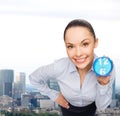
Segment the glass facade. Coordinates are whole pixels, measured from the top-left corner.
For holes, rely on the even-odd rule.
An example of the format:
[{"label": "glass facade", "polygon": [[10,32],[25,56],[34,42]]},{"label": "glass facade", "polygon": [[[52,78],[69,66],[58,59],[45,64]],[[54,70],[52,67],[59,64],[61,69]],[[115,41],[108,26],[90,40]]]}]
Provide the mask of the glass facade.
[{"label": "glass facade", "polygon": [[13,70],[5,69],[4,70],[0,70],[0,96],[5,95],[9,95],[7,96],[12,97],[12,93],[14,78],[14,71]]}]

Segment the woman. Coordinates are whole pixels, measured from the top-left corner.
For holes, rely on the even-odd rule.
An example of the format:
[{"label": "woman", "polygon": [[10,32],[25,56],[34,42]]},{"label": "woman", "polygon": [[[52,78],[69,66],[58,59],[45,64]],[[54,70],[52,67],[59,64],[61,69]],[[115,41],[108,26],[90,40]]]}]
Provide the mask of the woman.
[{"label": "woman", "polygon": [[[97,46],[98,44],[98,40],[95,35],[95,33],[91,24],[85,20],[77,19],[72,21],[66,26],[66,27],[64,31],[64,40],[68,57],[66,58],[62,58],[49,65],[43,66],[34,71],[30,76],[30,82],[43,94],[49,96],[51,100],[55,101],[56,103],[60,105],[63,116],[94,116],[97,108],[97,110],[104,110],[109,105],[110,105],[112,98],[112,84],[114,80],[114,72],[111,73],[110,76],[102,77],[96,77],[96,75],[94,71],[92,66],[94,61],[97,57],[94,52],[94,50]],[[50,79],[55,79],[58,83],[61,91],[57,91],[49,88],[46,81]]]}]

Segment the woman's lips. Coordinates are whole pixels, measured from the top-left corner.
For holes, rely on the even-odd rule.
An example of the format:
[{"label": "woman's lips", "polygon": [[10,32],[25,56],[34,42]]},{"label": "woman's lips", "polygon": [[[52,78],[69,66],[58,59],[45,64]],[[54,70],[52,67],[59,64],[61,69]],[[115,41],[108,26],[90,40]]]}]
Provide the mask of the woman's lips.
[{"label": "woman's lips", "polygon": [[86,59],[87,58],[81,58],[79,59],[75,59],[75,62],[78,63],[84,63]]}]

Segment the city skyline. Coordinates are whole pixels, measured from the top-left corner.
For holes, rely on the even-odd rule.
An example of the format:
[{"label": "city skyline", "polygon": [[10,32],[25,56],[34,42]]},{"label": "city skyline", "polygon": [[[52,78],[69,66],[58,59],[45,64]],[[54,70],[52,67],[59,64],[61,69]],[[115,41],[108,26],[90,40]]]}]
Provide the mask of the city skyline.
[{"label": "city skyline", "polygon": [[[0,107],[1,111],[4,110],[4,111],[8,111],[8,109],[13,112],[14,110],[28,108],[28,109],[33,108],[33,109],[37,108],[44,109],[44,111],[48,109],[57,109],[58,107],[58,105],[56,104],[47,96],[42,95],[36,88],[36,90],[31,86],[27,87],[29,86],[26,84],[25,83],[25,73],[22,73],[24,72],[14,75],[13,74],[14,70],[10,70],[6,69],[8,70],[0,70],[0,75],[1,83],[3,80],[3,84],[2,85],[4,88],[7,83],[8,86],[8,82],[11,81],[12,89],[13,87],[12,95],[8,95],[9,92],[5,93],[3,91],[3,93],[0,97],[1,103],[0,101],[2,107]],[[115,91],[115,84],[113,84],[113,94],[112,101],[110,105],[110,107],[103,111],[97,112],[96,113],[101,114],[108,113],[106,114],[111,114],[115,113],[119,114],[118,109],[120,104],[119,99],[120,101],[120,91]],[[59,87],[55,80],[49,80],[48,82],[48,86],[52,89],[59,91]],[[13,82],[15,84],[12,84],[13,79],[14,78],[16,78],[16,80],[17,81]],[[9,88],[6,86],[7,88],[4,89],[4,91],[8,91]],[[26,86],[26,90],[25,87],[25,85]],[[21,90],[23,91],[18,91]],[[1,88],[2,91],[2,87]],[[111,110],[112,108],[112,112]]]}]

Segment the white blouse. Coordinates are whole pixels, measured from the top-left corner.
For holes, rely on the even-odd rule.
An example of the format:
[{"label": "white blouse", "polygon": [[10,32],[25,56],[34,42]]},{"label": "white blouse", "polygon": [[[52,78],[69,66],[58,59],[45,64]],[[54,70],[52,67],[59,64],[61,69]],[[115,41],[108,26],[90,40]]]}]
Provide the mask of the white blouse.
[{"label": "white blouse", "polygon": [[76,68],[72,61],[69,58],[65,57],[67,58],[62,58],[56,61],[51,64],[44,66],[41,67],[34,71],[29,77],[31,84],[32,84],[39,90],[41,94],[46,95],[52,100],[54,101],[57,99],[59,92],[60,91],[54,90],[49,88],[47,82],[50,79],[54,79],[57,81],[60,88],[60,90],[67,101],[72,105],[80,107],[88,105],[95,101],[97,109],[98,110],[103,110],[111,103],[112,99],[112,87],[115,77],[114,69],[112,72],[110,76],[110,82],[106,85],[100,85],[97,80],[96,74],[94,73],[93,68],[87,73],[83,82],[82,87],[80,87],[80,77]]}]

